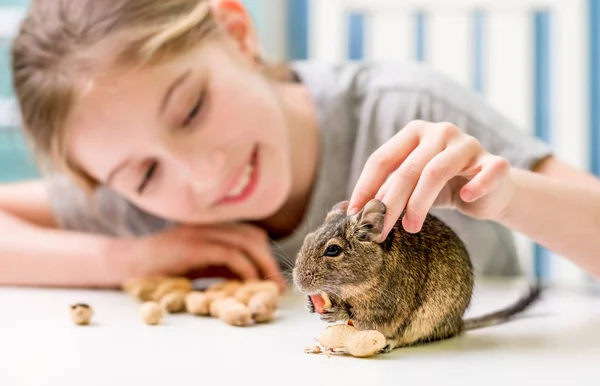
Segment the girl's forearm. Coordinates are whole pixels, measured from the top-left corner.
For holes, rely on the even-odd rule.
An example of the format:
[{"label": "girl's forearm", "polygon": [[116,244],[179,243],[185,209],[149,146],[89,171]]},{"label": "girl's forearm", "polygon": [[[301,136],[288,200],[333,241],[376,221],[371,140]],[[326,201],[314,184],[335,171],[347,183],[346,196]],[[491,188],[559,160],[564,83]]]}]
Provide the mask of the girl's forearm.
[{"label": "girl's forearm", "polygon": [[564,182],[529,171],[513,169],[511,173],[516,186],[513,198],[506,211],[496,220],[500,223],[527,236],[539,244],[572,261],[595,277],[600,278],[600,190],[583,186],[570,185]]},{"label": "girl's forearm", "polygon": [[0,211],[0,285],[70,287],[115,287],[126,277],[128,269],[126,262],[116,250],[116,240],[101,236],[37,227]]}]

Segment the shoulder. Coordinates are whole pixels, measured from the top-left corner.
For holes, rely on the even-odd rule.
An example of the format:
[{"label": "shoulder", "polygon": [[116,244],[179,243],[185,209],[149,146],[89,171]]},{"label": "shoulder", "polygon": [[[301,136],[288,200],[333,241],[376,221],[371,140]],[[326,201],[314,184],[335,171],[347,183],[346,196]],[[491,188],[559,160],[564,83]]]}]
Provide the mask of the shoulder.
[{"label": "shoulder", "polygon": [[[482,97],[470,89],[442,73],[424,64],[413,62],[381,61],[351,62],[339,64],[327,64],[315,62],[297,62],[292,66],[313,97],[322,117],[341,117],[346,120],[345,130],[356,130],[356,135],[366,130],[370,136],[375,135],[382,141],[388,139],[413,120],[440,121],[451,121],[458,125],[466,119],[478,119],[472,112],[490,109]],[[323,129],[330,130],[329,126]],[[342,126],[338,123],[336,127]]]},{"label": "shoulder", "polygon": [[340,115],[346,118],[345,130],[351,130],[353,137],[364,140],[363,152],[372,152],[413,120],[422,120],[432,122],[450,122],[478,140],[489,152],[506,158],[513,166],[529,169],[540,160],[551,154],[552,150],[549,144],[530,134],[529,128],[517,126],[509,117],[504,115],[482,95],[469,86],[461,83],[425,64],[409,62],[381,61],[377,62],[351,62],[343,64],[322,64],[310,62],[298,65],[300,76],[317,98],[317,105],[324,113],[336,105],[346,106]]},{"label": "shoulder", "polygon": [[470,92],[465,87],[444,74],[424,64],[416,62],[402,62],[386,60],[382,61],[349,62],[336,64],[313,62],[293,62],[292,67],[298,74],[305,85],[319,97],[345,96],[359,100],[370,97],[384,97],[391,94],[406,94],[436,98],[445,98],[451,93]]}]

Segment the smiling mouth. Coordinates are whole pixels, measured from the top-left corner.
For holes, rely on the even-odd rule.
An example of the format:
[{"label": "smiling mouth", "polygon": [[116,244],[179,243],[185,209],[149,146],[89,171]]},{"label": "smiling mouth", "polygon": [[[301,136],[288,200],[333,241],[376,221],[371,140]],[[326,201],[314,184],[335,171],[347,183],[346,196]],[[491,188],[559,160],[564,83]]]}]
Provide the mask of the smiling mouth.
[{"label": "smiling mouth", "polygon": [[256,147],[253,151],[249,161],[243,168],[237,180],[222,198],[216,204],[232,203],[236,203],[247,199],[253,192],[257,184],[258,176],[258,169],[257,158],[258,150]]}]

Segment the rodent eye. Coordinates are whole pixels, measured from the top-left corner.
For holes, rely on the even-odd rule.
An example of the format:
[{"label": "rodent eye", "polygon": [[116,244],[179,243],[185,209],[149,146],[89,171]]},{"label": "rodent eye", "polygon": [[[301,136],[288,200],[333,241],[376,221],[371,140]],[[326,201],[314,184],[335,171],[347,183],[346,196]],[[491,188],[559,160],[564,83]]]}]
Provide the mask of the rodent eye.
[{"label": "rodent eye", "polygon": [[337,256],[342,252],[341,248],[337,245],[329,245],[325,251],[325,255],[328,256],[333,257]]}]

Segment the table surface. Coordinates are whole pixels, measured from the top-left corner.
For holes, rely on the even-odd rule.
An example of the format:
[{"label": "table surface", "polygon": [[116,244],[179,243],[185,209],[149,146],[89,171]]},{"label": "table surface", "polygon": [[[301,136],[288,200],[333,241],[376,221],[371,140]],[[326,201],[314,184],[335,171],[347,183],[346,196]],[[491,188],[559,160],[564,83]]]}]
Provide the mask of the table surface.
[{"label": "table surface", "polygon": [[[243,328],[228,326],[216,319],[183,314],[167,315],[160,327],[142,324],[137,301],[118,291],[0,288],[0,386],[75,385],[162,385],[183,382],[195,385],[403,385],[416,383],[454,385],[527,384],[600,385],[597,368],[600,364],[600,295],[553,290],[524,317],[506,324],[470,332],[459,338],[408,349],[398,349],[389,354],[363,359],[348,357],[304,354],[304,350],[326,325],[317,316],[304,311],[302,296],[290,290],[282,299],[276,320],[269,324]],[[472,305],[466,315],[476,315],[502,307],[516,299],[524,288],[523,283],[478,283]],[[86,302],[95,308],[94,325],[76,327],[69,318],[69,303]]]}]

